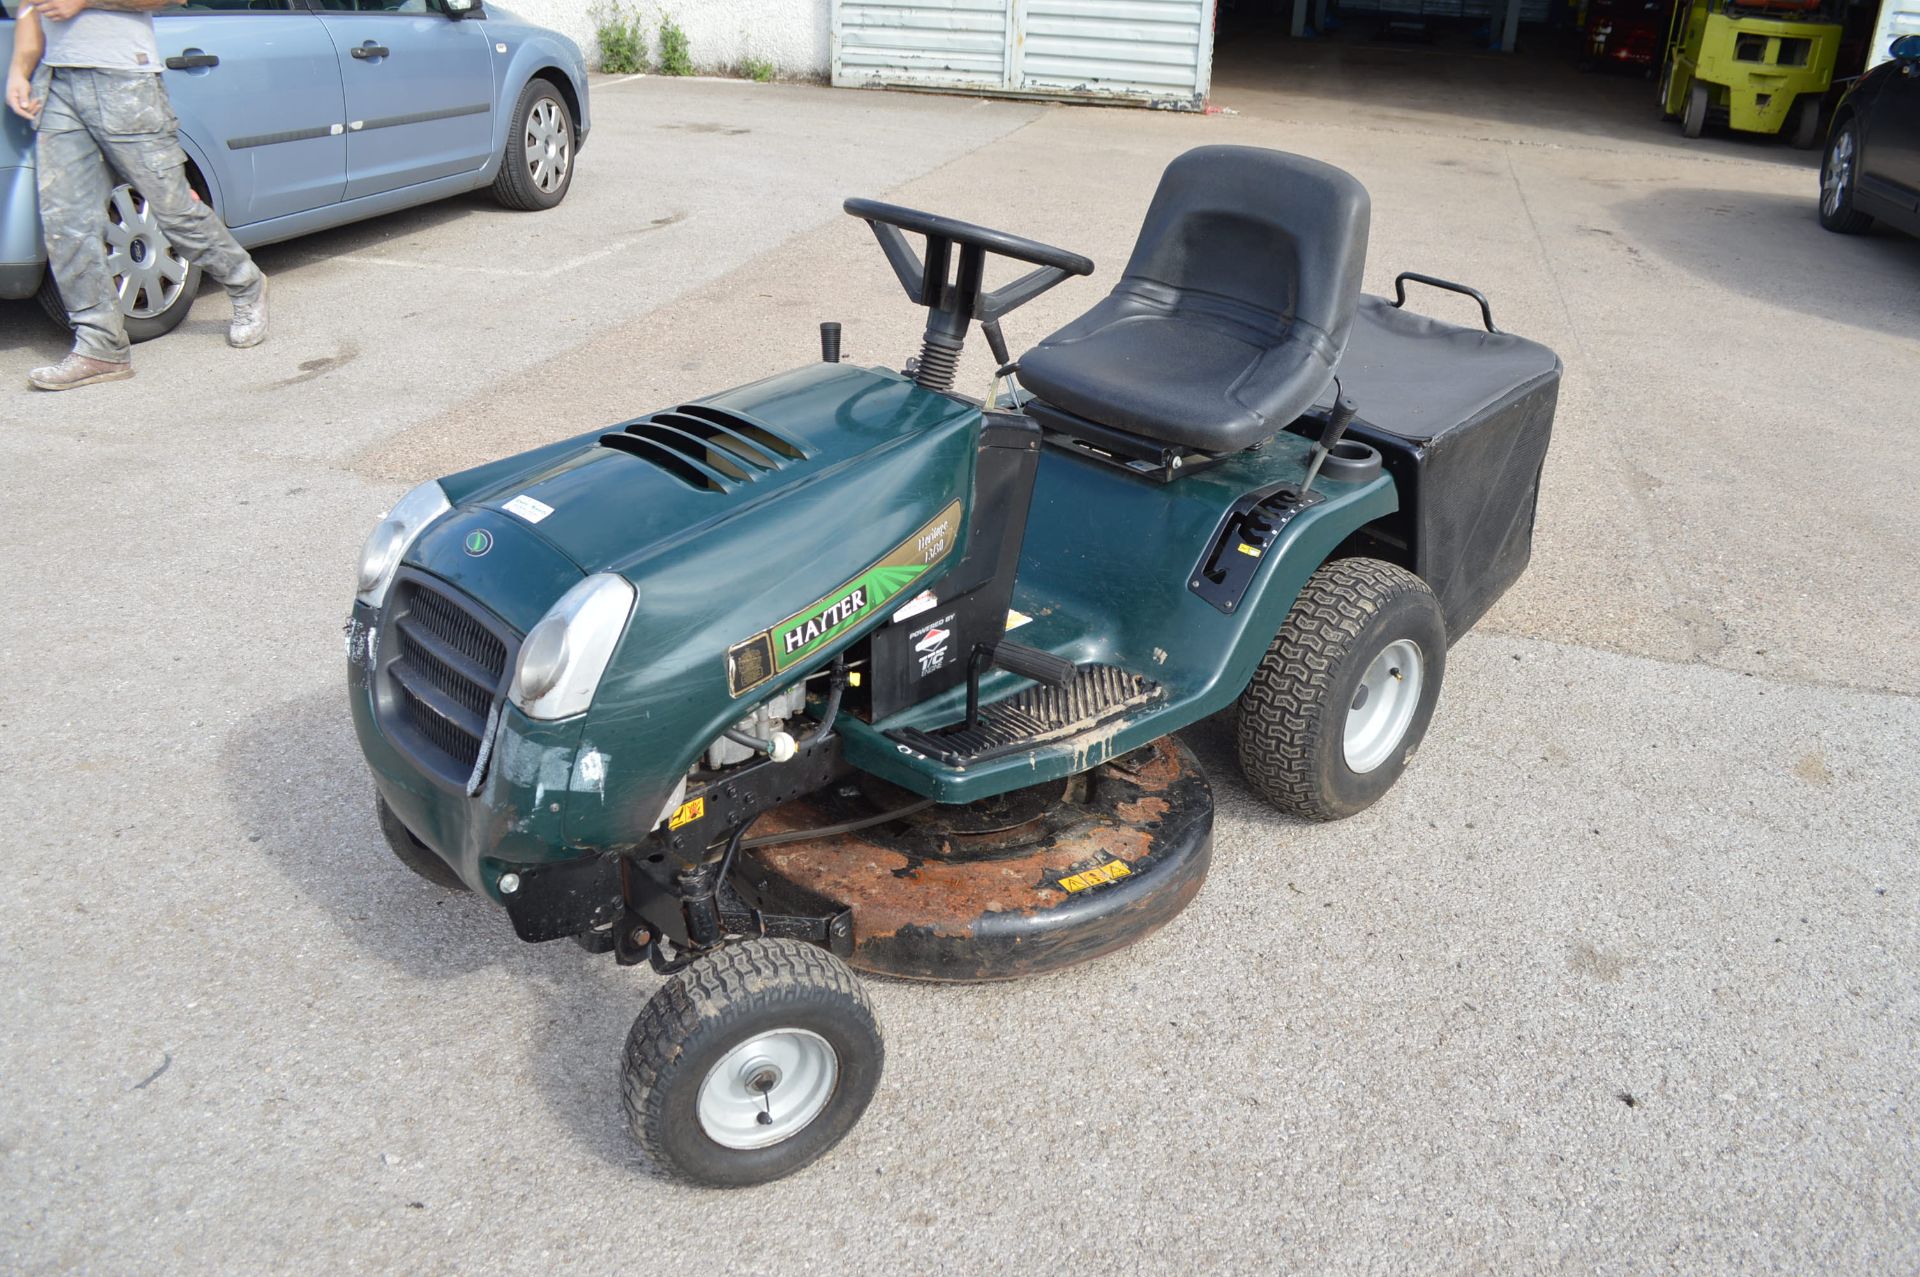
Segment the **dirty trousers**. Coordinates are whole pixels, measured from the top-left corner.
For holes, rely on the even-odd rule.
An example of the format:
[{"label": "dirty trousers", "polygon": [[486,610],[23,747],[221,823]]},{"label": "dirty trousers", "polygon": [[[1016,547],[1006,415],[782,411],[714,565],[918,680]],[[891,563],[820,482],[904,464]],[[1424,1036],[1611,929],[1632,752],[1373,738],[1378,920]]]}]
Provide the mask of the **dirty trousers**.
[{"label": "dirty trousers", "polygon": [[[120,272],[126,289],[148,289],[144,304],[155,309],[184,281],[185,268],[155,250],[150,240],[111,225],[106,218],[112,183],[109,166],[144,199],[148,214],[175,249],[242,300],[257,292],[262,276],[215,212],[192,196],[184,174],[185,156],[177,141],[177,124],[159,74],[56,67],[47,76],[46,102],[37,123],[37,171],[43,232],[52,271],[75,332],[75,351],[96,359],[123,362],[131,357],[114,273]],[[124,222],[138,223],[139,198],[118,210]],[[108,264],[110,243],[116,260]]]}]

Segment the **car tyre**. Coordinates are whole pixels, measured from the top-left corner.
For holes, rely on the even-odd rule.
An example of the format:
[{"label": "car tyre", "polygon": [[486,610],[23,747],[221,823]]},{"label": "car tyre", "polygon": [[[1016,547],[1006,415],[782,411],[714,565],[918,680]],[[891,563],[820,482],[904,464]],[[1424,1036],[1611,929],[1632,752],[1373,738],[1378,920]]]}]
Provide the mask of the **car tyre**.
[{"label": "car tyre", "polygon": [[1681,123],[1683,136],[1690,139],[1699,138],[1703,133],[1710,102],[1710,93],[1705,85],[1696,82],[1691,86]]},{"label": "car tyre", "polygon": [[1821,225],[1831,231],[1843,234],[1859,234],[1872,227],[1873,217],[1856,210],[1853,205],[1859,153],[1857,124],[1849,117],[1831,130],[1821,168],[1821,185],[1818,214]]},{"label": "car tyre", "polygon": [[796,940],[751,938],[700,957],[656,993],[633,1024],[623,1056],[622,1093],[629,1128],[655,1167],[680,1179],[716,1187],[742,1187],[768,1182],[799,1170],[835,1146],[855,1125],[877,1089],[884,1063],[884,1044],[869,1001],[852,969],[829,952]]},{"label": "car tyre", "polygon": [[1447,651],[1444,616],[1429,586],[1410,571],[1380,560],[1353,557],[1324,564],[1306,583],[1237,704],[1235,735],[1240,768],[1253,789],[1280,810],[1313,820],[1333,820],[1356,814],[1385,795],[1414,756],[1437,704]]},{"label": "car tyre", "polygon": [[573,119],[562,96],[550,81],[534,77],[523,90],[516,105],[498,173],[492,188],[495,198],[505,207],[520,211],[543,211],[559,205],[570,187],[577,148]]},{"label": "car tyre", "polygon": [[468,891],[468,887],[452,868],[412,833],[382,798],[376,795],[376,813],[381,831],[397,859],[416,874],[437,886],[450,891]]},{"label": "car tyre", "polygon": [[[106,251],[121,303],[122,322],[129,342],[138,343],[158,338],[180,326],[191,309],[201,284],[202,270],[173,249],[148,211],[145,200],[127,184],[120,184],[109,194]],[[51,268],[45,272],[36,297],[45,312],[57,323],[71,331],[70,317]]]}]

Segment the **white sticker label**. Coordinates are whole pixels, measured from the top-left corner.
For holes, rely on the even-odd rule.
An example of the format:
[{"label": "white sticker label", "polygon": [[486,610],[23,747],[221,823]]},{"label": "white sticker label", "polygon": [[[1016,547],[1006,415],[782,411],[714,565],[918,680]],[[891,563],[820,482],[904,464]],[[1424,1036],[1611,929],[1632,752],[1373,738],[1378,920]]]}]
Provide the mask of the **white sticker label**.
[{"label": "white sticker label", "polygon": [[928,611],[935,607],[938,601],[933,591],[925,589],[898,609],[892,616],[892,621],[896,623]]},{"label": "white sticker label", "polygon": [[553,513],[553,507],[522,493],[504,504],[504,510],[520,517],[531,524],[537,524]]}]

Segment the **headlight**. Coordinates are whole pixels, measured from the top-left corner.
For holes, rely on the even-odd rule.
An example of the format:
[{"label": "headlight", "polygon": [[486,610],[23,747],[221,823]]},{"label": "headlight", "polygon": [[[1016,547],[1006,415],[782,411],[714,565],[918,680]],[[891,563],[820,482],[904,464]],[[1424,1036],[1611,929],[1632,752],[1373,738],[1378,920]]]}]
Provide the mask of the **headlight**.
[{"label": "headlight", "polygon": [[422,530],[452,508],[438,482],[428,481],[409,491],[374,529],[364,546],[356,590],[358,600],[376,608],[382,605],[396,570],[407,549]]},{"label": "headlight", "polygon": [[529,632],[521,647],[508,698],[532,719],[556,720],[584,712],[590,704],[617,643],[625,629],[637,596],[633,586],[619,575],[597,573],[571,588]]}]

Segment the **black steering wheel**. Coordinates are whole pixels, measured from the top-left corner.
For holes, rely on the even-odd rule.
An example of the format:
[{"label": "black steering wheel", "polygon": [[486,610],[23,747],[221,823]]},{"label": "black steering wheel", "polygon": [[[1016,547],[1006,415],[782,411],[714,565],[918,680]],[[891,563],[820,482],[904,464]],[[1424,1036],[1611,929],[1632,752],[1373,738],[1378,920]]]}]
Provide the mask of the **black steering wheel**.
[{"label": "black steering wheel", "polygon": [[[979,320],[997,361],[1004,366],[1011,362],[998,322],[999,318],[1070,277],[1091,274],[1095,264],[1085,256],[1033,240],[948,217],[863,198],[849,198],[842,204],[846,212],[867,222],[910,300],[929,309],[927,340],[935,348],[933,378],[922,377],[923,384],[934,384],[951,359],[941,352],[950,349],[955,360],[969,320]],[[1032,264],[1037,268],[991,292],[983,291],[984,258],[989,253]],[[902,232],[911,231],[927,237],[924,262],[911,248]],[[960,249],[957,271],[952,260],[955,246]],[[926,367],[930,355],[923,351],[922,366]]]}]

